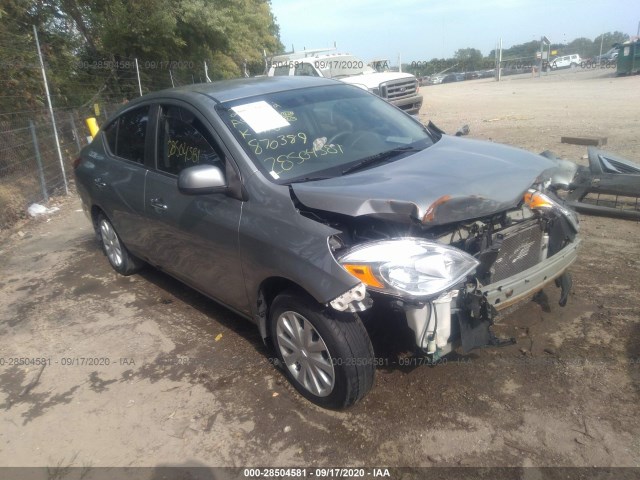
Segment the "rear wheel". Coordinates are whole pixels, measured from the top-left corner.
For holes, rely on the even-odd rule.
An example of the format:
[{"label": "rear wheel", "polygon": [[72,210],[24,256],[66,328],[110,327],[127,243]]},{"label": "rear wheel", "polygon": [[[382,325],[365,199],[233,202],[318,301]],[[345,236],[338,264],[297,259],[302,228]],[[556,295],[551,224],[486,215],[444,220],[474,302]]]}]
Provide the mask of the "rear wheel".
[{"label": "rear wheel", "polygon": [[270,325],[273,342],[277,355],[289,380],[300,393],[315,404],[328,408],[345,408],[362,398],[372,388],[375,372],[373,348],[365,328],[358,316],[354,314],[329,311],[306,295],[293,291],[288,291],[275,298],[270,309]]},{"label": "rear wheel", "polygon": [[102,213],[98,217],[98,226],[102,248],[110,263],[114,270],[123,275],[130,275],[137,272],[144,264],[141,260],[134,256],[129,252],[121,241],[111,222]]}]

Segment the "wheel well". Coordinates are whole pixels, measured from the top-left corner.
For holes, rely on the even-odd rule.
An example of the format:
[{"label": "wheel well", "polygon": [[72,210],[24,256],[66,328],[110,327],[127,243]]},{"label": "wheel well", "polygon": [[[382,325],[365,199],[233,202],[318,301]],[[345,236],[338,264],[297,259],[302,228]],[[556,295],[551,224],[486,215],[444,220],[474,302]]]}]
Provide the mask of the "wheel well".
[{"label": "wheel well", "polygon": [[98,217],[101,214],[105,215],[104,214],[103,210],[99,207],[95,205],[94,204],[91,208],[91,217],[94,230],[97,236],[99,236]]},{"label": "wheel well", "polygon": [[270,306],[277,295],[287,290],[297,290],[300,294],[313,298],[305,289],[291,280],[281,277],[270,277],[262,282],[259,289],[257,304],[258,319],[261,335],[266,342],[270,336],[269,329]]}]

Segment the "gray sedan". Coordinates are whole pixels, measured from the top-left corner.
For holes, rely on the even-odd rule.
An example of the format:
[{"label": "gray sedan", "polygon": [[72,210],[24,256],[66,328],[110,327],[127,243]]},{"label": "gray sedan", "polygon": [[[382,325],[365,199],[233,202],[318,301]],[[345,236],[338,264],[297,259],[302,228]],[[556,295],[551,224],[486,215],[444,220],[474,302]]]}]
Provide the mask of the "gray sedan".
[{"label": "gray sedan", "polygon": [[[501,308],[526,300],[552,281],[562,289],[560,303],[564,305],[572,282],[566,270],[575,259],[579,242],[577,217],[555,196],[558,189],[567,188],[576,170],[559,161],[509,147],[446,135],[431,123],[427,127],[387,102],[357,87],[328,79],[305,77],[273,77],[196,85],[153,93],[131,102],[104,124],[92,143],[84,148],[75,166],[78,191],[108,260],[117,272],[129,276],[147,263],[159,268],[255,323],[266,343],[273,347],[282,370],[299,392],[314,403],[329,408],[344,408],[362,398],[372,388],[377,361],[365,324],[374,313],[396,311],[413,333],[413,346],[420,355],[434,361],[460,347],[464,351],[508,341],[496,338],[490,329]],[[389,322],[388,328],[402,328],[400,324]]]}]

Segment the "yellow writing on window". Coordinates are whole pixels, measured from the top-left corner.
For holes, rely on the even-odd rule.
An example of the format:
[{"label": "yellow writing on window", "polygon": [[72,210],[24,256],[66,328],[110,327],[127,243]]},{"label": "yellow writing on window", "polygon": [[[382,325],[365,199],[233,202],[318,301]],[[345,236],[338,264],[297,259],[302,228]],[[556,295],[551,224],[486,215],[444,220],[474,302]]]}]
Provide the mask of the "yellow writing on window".
[{"label": "yellow writing on window", "polygon": [[344,151],[341,144],[324,145],[319,149],[311,148],[277,156],[278,157],[270,157],[263,159],[270,171],[279,175],[294,168],[296,165],[300,165],[310,160],[319,159],[324,156],[343,155]]},{"label": "yellow writing on window", "polygon": [[182,141],[178,140],[169,140],[168,143],[168,155],[167,155],[169,159],[173,157],[180,159],[187,163],[200,164],[200,149],[196,147],[190,146],[186,143]]}]

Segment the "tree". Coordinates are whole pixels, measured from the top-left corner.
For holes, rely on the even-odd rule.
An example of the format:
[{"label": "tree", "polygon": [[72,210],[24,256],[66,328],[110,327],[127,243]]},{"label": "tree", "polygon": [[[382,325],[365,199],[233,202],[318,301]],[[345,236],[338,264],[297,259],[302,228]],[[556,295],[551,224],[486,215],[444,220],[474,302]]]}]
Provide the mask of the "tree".
[{"label": "tree", "polygon": [[[193,81],[204,81],[204,61],[208,63],[210,79],[239,77],[242,73],[244,63],[254,74],[263,72],[262,51],[266,50],[273,53],[282,51],[278,28],[268,0],[81,0],[3,0],[0,12],[0,57],[4,63],[0,78],[3,95],[0,99],[0,111],[11,112],[44,106],[44,96],[32,28],[37,27],[55,107],[90,105],[97,101],[116,104],[139,93],[134,60],[138,60],[143,91],[155,90]],[[173,67],[176,63],[187,67]]]},{"label": "tree", "polygon": [[473,48],[467,48],[463,49],[460,49],[455,52],[454,57],[459,63],[458,70],[465,72],[468,71],[474,71],[480,69],[483,65],[483,56],[480,50]]},{"label": "tree", "polygon": [[573,40],[567,44],[563,51],[566,54],[579,54],[581,57],[586,58],[591,56],[593,47],[593,41],[589,39],[584,37],[580,37]]},{"label": "tree", "polygon": [[604,33],[596,37],[593,42],[593,48],[591,52],[591,56],[599,55],[600,53],[604,53],[608,50],[613,47],[614,44],[619,44],[623,43],[629,39],[629,35],[623,33],[618,31]]}]

